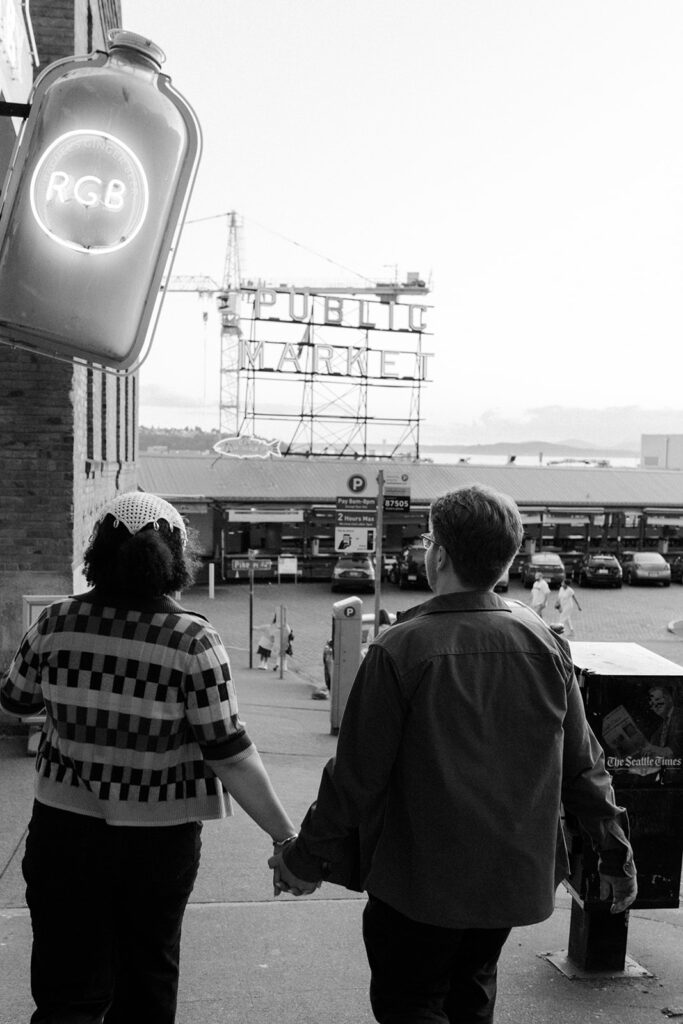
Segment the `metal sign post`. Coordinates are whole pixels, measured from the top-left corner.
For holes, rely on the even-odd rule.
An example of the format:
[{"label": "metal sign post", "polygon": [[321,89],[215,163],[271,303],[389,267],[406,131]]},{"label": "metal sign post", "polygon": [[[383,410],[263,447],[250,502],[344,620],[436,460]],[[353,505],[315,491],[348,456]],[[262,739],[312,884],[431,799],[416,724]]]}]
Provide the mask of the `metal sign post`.
[{"label": "metal sign post", "polygon": [[279,611],[279,653],[278,657],[279,673],[279,678],[282,679],[284,671],[285,652],[289,644],[287,622],[287,611],[286,606],[280,604]]},{"label": "metal sign post", "polygon": [[374,612],[374,623],[373,636],[377,636],[379,631],[381,600],[382,567],[383,553],[383,532],[384,476],[383,470],[379,469],[377,480],[378,487],[377,508],[377,522],[375,547],[376,551],[375,566],[375,589]]},{"label": "metal sign post", "polygon": [[270,571],[272,564],[270,559],[257,559],[258,550],[253,549],[249,549],[247,559],[232,559],[232,567],[235,572],[243,571],[247,571],[249,575],[249,639],[248,643],[249,651],[249,668],[253,668],[253,612],[254,590],[254,581],[255,571]]},{"label": "metal sign post", "polygon": [[254,590],[254,561],[250,551],[249,566],[249,668],[253,668],[253,612]]}]

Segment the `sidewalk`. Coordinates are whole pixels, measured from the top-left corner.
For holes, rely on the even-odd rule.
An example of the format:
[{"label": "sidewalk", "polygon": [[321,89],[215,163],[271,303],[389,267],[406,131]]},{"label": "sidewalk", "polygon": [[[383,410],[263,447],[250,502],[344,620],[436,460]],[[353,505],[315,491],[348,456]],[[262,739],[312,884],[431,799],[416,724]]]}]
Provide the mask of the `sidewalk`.
[{"label": "sidewalk", "polygon": [[[369,977],[359,930],[364,898],[327,884],[311,898],[273,897],[266,862],[271,846],[257,827],[237,808],[233,820],[204,824],[201,872],[185,919],[178,1024],[371,1024],[367,993]],[[569,979],[542,955],[566,950],[569,930],[570,898],[559,889],[556,912],[547,923],[514,930],[501,958],[498,1024],[584,1024],[587,1020],[616,1024],[652,1024],[666,1019],[665,1008],[678,1008],[683,1020],[683,910],[632,912],[628,952],[653,977]],[[299,821],[315,794],[321,768],[334,751],[336,742],[329,729],[329,702],[310,699],[321,677],[315,649],[309,660],[301,658],[284,678],[234,664],[241,713],[281,797],[294,821]],[[32,1009],[28,980],[30,925],[24,899],[20,863],[32,796],[32,760],[25,755],[25,739],[19,735],[0,738],[0,976],[0,1024],[26,1024]]]}]

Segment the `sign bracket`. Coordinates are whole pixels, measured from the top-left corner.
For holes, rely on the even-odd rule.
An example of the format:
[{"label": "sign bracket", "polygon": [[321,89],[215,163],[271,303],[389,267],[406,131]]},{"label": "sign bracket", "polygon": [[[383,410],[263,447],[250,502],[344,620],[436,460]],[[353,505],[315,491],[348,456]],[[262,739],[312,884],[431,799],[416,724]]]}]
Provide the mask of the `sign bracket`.
[{"label": "sign bracket", "polygon": [[0,116],[7,117],[16,117],[24,119],[28,119],[31,109],[31,104],[5,101],[0,101]]}]

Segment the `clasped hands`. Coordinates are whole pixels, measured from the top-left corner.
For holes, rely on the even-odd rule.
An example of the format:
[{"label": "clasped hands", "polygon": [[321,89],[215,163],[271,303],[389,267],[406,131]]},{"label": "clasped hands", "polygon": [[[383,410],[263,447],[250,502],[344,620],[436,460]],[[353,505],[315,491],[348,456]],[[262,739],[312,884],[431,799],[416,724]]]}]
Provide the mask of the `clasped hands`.
[{"label": "clasped hands", "polygon": [[278,897],[282,892],[289,893],[296,896],[309,895],[316,891],[320,886],[321,882],[310,882],[297,878],[287,867],[284,858],[282,849],[276,849],[268,861],[268,866],[273,869],[273,888],[274,896]]}]

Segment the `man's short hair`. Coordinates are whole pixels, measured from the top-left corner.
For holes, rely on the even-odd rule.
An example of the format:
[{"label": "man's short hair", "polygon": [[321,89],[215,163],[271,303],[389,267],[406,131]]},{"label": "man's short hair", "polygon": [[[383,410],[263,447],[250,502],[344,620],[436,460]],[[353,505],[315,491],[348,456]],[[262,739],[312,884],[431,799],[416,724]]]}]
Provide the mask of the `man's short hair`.
[{"label": "man's short hair", "polygon": [[447,493],[433,502],[430,509],[431,529],[437,543],[444,547],[461,582],[467,586],[488,589],[494,586],[509,566],[522,541],[523,533],[521,518],[515,503],[510,497],[485,486],[475,484]]}]

